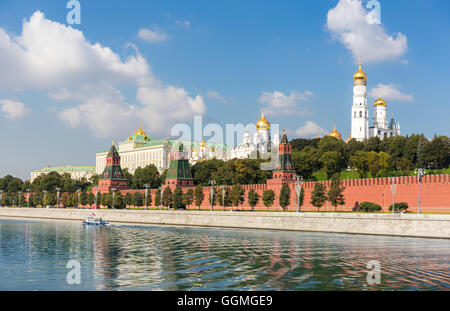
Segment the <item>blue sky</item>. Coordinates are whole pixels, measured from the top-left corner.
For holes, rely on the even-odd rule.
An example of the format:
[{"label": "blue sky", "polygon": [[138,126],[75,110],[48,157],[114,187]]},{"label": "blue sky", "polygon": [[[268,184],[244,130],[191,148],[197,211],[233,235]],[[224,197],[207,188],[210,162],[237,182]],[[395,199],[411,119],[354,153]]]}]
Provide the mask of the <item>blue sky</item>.
[{"label": "blue sky", "polygon": [[306,1],[81,1],[81,24],[68,26],[66,0],[46,1],[3,0],[0,5],[0,133],[2,144],[2,160],[0,164],[0,176],[10,173],[28,179],[31,170],[49,165],[95,165],[95,153],[107,149],[112,140],[120,141],[135,131],[140,118],[147,133],[156,138],[167,137],[173,124],[183,122],[191,123],[195,114],[202,114],[205,122],[255,124],[263,107],[269,120],[288,130],[289,138],[316,136],[318,127],[324,133],[332,130],[334,119],[343,138],[349,135],[352,98],[352,75],[356,71],[358,55],[363,57],[363,66],[368,78],[369,104],[380,89],[387,101],[389,110],[401,125],[403,135],[415,133],[450,135],[448,89],[450,82],[450,5],[448,1],[379,1],[381,10],[381,25],[362,24],[361,16],[369,11],[366,7],[367,1],[336,0]]}]

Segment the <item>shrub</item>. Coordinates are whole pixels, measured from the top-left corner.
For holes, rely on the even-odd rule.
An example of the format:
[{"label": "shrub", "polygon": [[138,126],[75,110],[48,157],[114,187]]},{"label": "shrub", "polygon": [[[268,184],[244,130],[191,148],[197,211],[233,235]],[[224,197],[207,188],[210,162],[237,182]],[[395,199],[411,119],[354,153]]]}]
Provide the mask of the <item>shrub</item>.
[{"label": "shrub", "polygon": [[[409,206],[408,205],[406,202],[398,202],[400,203],[395,203],[395,207],[394,211],[404,211],[406,212]],[[392,211],[392,209],[393,205],[391,204],[389,208],[390,211]]]},{"label": "shrub", "polygon": [[375,212],[383,210],[381,209],[383,208],[379,205],[375,203],[371,202],[363,202],[359,205],[359,209],[364,212]]}]

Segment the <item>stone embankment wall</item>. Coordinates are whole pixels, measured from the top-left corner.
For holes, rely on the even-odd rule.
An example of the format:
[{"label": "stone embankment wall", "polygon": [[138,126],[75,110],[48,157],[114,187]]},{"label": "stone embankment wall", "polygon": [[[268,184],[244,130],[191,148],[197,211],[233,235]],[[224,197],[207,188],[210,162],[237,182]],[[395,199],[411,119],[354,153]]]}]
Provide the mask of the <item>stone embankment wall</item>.
[{"label": "stone embankment wall", "polygon": [[[259,229],[291,230],[301,231],[362,234],[419,237],[442,238],[450,238],[450,215],[374,214],[344,213],[316,213],[274,212],[247,212],[169,211],[111,210],[102,209],[95,211],[98,217],[108,220],[113,224],[128,223],[146,225],[170,225]],[[0,208],[0,218],[44,219],[81,221],[90,214],[91,210],[73,209]]]}]

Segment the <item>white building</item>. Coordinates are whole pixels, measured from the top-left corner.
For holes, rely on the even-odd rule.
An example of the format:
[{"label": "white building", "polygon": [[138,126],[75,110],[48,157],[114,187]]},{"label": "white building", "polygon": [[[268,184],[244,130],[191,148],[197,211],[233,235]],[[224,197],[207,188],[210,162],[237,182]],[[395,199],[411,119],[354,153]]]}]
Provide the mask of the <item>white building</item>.
[{"label": "white building", "polygon": [[[124,141],[120,142],[117,149],[121,158],[121,165],[122,169],[127,168],[129,172],[133,174],[138,167],[144,167],[151,164],[155,165],[160,173],[169,167],[170,161],[170,152],[172,148],[178,141],[170,139],[159,140],[155,140],[150,136],[145,133],[139,124],[138,130]],[[213,158],[225,160],[227,152],[226,145],[213,143],[207,143],[203,140],[201,143],[189,141],[182,141],[183,145],[188,153],[191,164],[207,159],[213,159]],[[95,170],[97,174],[101,174],[106,166],[106,158],[108,150],[96,154],[96,166]]]},{"label": "white building", "polygon": [[230,153],[230,159],[236,158],[240,159],[251,158],[256,158],[258,151],[261,158],[265,155],[270,153],[272,149],[277,147],[279,143],[279,134],[275,134],[273,140],[271,139],[270,132],[270,122],[265,118],[264,111],[262,111],[261,118],[257,121],[256,126],[256,131],[253,136],[253,140],[251,139],[251,135],[247,129],[246,133],[244,135],[242,143],[233,148]]},{"label": "white building", "polygon": [[359,70],[354,75],[353,96],[353,100],[351,120],[351,136],[345,141],[348,141],[353,138],[359,141],[362,141],[371,137],[377,136],[381,138],[400,135],[400,125],[394,121],[393,116],[388,124],[387,111],[387,104],[381,97],[374,102],[374,115],[372,119],[372,126],[369,128],[369,108],[367,100],[367,74],[362,70],[360,61],[359,66]]},{"label": "white building", "polygon": [[65,166],[53,167],[49,166],[42,169],[35,170],[31,172],[30,177],[30,183],[40,175],[45,175],[51,172],[56,172],[61,175],[66,173],[70,174],[71,178],[76,180],[80,180],[83,178],[89,179],[96,171],[94,166]]}]

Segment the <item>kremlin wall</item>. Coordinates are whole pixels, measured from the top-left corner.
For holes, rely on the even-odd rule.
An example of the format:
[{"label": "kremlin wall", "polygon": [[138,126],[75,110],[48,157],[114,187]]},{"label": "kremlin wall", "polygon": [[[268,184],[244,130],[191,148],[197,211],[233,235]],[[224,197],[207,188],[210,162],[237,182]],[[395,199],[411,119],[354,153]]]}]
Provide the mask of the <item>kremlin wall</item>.
[{"label": "kremlin wall", "polygon": [[[245,202],[237,208],[244,210],[251,210],[247,201],[248,190],[252,189],[259,194],[260,199],[254,210],[263,210],[278,211],[283,210],[278,203],[280,191],[283,184],[287,184],[291,189],[290,205],[285,208],[289,211],[297,211],[296,190],[297,183],[295,179],[296,175],[293,164],[291,146],[284,132],[278,148],[278,160],[276,168],[273,172],[272,179],[268,179],[266,184],[250,185],[243,185]],[[392,182],[390,178],[370,178],[364,179],[343,180],[341,185],[345,187],[344,196],[346,204],[338,207],[338,211],[352,211],[356,202],[361,203],[365,201],[376,203],[382,207],[383,211],[387,212],[393,201],[391,189]],[[428,175],[423,177],[421,183],[421,211],[435,213],[450,213],[450,175]],[[138,192],[144,194],[145,190],[135,190],[127,189],[127,183],[120,166],[120,157],[113,144],[108,154],[106,167],[100,178],[98,188],[93,188],[93,193],[107,193],[114,188],[124,194]],[[164,188],[169,187],[173,190],[179,186],[184,193],[190,189],[196,190],[188,163],[188,155],[183,150],[183,145],[181,144],[171,152],[171,160]],[[419,185],[417,176],[397,177],[396,185],[395,202],[407,202],[409,207],[408,211],[417,212],[418,207]],[[311,193],[316,182],[304,182],[302,186],[305,193],[302,211],[318,211],[315,207],[311,205]],[[261,198],[265,190],[274,190],[275,198],[273,205],[269,208],[265,207]],[[210,210],[211,206],[209,201],[211,187],[203,187],[204,197],[200,209]],[[161,208],[154,205],[156,189],[148,189],[151,196],[151,204],[147,204],[149,208]],[[334,207],[328,203],[319,210],[323,211],[334,211]],[[322,181],[328,191],[331,181]],[[199,209],[194,203],[186,209]],[[224,207],[225,210],[235,210],[237,207]],[[214,206],[214,210],[222,210],[222,206]],[[214,191],[221,191],[221,187],[216,187]],[[134,206],[126,206],[131,209]]]}]

